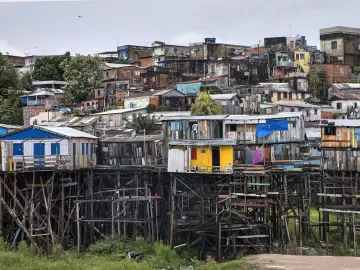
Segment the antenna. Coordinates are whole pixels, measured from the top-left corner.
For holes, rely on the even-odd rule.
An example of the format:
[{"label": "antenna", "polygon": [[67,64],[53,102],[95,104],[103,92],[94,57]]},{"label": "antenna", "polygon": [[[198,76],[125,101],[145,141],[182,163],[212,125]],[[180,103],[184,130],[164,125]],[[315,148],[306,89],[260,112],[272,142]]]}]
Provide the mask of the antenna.
[{"label": "antenna", "polygon": [[291,36],[292,32],[291,34],[292,30],[292,26],[290,22],[290,38]]}]

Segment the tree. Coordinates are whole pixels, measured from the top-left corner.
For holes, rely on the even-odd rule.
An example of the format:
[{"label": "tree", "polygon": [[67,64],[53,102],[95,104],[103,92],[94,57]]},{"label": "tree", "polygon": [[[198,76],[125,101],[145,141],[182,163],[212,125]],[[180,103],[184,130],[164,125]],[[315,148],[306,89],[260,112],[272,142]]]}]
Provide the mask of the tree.
[{"label": "tree", "polygon": [[66,60],[70,59],[70,54],[71,53],[67,52],[63,55],[47,56],[38,57],[36,60],[34,68],[33,77],[34,80],[42,81],[51,80],[64,81],[64,70],[62,66],[61,68],[61,63]]},{"label": "tree", "polygon": [[29,71],[27,71],[21,74],[21,88],[27,91],[31,91],[34,90],[33,83],[32,73]]},{"label": "tree", "polygon": [[322,101],[326,100],[327,98],[325,95],[325,91],[326,85],[325,85],[327,77],[326,73],[322,70],[318,68],[317,68],[310,70],[309,81],[310,85],[310,89],[314,97],[315,97],[321,100]]},{"label": "tree", "polygon": [[224,113],[224,109],[217,103],[213,100],[207,92],[201,92],[198,97],[196,101],[196,103],[191,106],[191,115],[213,115],[222,114]]},{"label": "tree", "polygon": [[7,62],[5,57],[0,53],[0,90],[2,94],[4,90],[13,89],[19,89],[20,85],[19,77],[17,71],[12,67],[7,67]]},{"label": "tree", "polygon": [[22,107],[20,101],[20,96],[24,93],[21,91],[17,91],[15,90],[10,92],[7,99],[4,103],[0,105],[0,123],[2,124],[19,125],[23,125],[23,112]]},{"label": "tree", "polygon": [[145,129],[145,134],[148,134],[158,129],[158,128],[156,124],[158,120],[155,116],[149,117],[151,116],[144,116],[140,114],[136,115],[137,114],[133,114],[132,117],[131,121],[130,121],[126,119],[126,128],[135,130],[137,134],[143,134]]},{"label": "tree", "polygon": [[64,77],[68,84],[64,88],[64,95],[67,101],[74,103],[79,103],[93,96],[93,90],[101,86],[103,76],[101,66],[101,62],[100,58],[91,56],[76,55],[75,57],[70,58],[63,61],[60,66],[64,69]]}]

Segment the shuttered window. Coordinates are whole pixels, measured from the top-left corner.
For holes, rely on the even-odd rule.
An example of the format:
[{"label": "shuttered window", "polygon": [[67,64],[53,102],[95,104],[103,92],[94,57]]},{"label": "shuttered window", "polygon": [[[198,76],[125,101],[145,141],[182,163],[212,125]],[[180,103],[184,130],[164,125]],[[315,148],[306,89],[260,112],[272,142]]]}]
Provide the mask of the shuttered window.
[{"label": "shuttered window", "polygon": [[58,143],[51,143],[51,155],[59,155],[60,153],[60,144]]},{"label": "shuttered window", "polygon": [[191,148],[191,160],[197,160],[197,149],[195,148]]}]

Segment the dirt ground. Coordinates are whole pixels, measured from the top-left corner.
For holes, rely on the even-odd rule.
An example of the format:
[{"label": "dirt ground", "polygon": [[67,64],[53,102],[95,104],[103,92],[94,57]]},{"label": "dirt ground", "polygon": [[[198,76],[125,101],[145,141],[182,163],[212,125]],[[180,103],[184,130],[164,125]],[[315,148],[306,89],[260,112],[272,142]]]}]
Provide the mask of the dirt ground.
[{"label": "dirt ground", "polygon": [[356,257],[345,257],[323,256],[325,257],[317,256],[295,256],[287,255],[267,254],[263,254],[250,257],[248,261],[254,263],[263,269],[270,270],[351,270],[360,269],[360,258]]}]

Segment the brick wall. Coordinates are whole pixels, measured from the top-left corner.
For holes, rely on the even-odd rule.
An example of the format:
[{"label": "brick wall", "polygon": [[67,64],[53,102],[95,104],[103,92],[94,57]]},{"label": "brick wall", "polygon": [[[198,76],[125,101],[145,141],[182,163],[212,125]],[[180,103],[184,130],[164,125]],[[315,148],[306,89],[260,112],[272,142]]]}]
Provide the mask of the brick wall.
[{"label": "brick wall", "polygon": [[116,102],[115,100],[117,106],[120,106],[121,104],[122,99],[125,95],[126,97],[126,91],[119,91],[115,93],[115,98]]},{"label": "brick wall", "polygon": [[327,75],[327,87],[331,86],[334,83],[348,83],[350,79],[349,68],[349,66],[345,65],[339,65],[326,64],[322,65],[313,65],[310,67],[314,68],[318,68],[324,71]]},{"label": "brick wall", "polygon": [[164,74],[160,74],[160,78],[159,87],[160,85],[159,89],[161,90],[165,90],[167,87],[167,81],[168,75]]},{"label": "brick wall", "polygon": [[321,112],[321,119],[334,119],[334,113],[332,112]]},{"label": "brick wall", "polygon": [[150,104],[152,104],[157,108],[159,105],[159,96],[152,96],[150,99]]},{"label": "brick wall", "polygon": [[147,58],[139,59],[139,63],[141,67],[145,67],[144,68],[153,66],[153,61],[152,57]]},{"label": "brick wall", "polygon": [[27,117],[31,117],[36,116],[41,112],[45,111],[45,109],[43,108],[23,108],[23,114],[24,118]]},{"label": "brick wall", "polygon": [[259,47],[261,48],[250,48],[245,50],[244,54],[247,56],[251,55],[252,54],[265,54],[269,51],[268,50],[267,48],[263,48]]}]

